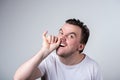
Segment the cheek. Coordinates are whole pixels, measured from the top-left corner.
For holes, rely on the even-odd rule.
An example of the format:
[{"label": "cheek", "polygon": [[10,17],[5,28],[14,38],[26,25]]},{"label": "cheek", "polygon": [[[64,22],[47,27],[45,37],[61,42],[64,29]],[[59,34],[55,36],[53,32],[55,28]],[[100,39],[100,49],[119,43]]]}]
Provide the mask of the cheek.
[{"label": "cheek", "polygon": [[68,45],[76,47],[78,47],[80,43],[78,40],[70,40],[72,41],[68,41]]}]

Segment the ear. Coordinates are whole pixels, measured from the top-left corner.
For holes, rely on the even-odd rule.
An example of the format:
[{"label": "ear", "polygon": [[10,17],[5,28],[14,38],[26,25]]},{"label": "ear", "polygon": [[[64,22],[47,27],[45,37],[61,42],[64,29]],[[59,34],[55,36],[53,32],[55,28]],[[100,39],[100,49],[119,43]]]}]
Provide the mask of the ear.
[{"label": "ear", "polygon": [[85,46],[85,44],[81,44],[81,42],[79,46],[79,51],[83,50]]}]

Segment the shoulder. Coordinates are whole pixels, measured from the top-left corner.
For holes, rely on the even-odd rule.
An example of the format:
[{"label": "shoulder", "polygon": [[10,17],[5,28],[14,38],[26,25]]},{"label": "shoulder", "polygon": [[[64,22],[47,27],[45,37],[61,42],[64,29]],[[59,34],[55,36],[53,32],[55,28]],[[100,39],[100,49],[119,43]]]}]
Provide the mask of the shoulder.
[{"label": "shoulder", "polygon": [[100,67],[98,63],[94,60],[88,56],[86,54],[86,56],[83,63],[88,67],[88,66],[93,69],[99,69]]},{"label": "shoulder", "polygon": [[48,55],[38,66],[38,67],[42,74],[42,77],[45,73],[46,72],[50,72],[48,71],[54,69],[56,61],[56,59],[57,55],[54,53],[52,53]]},{"label": "shoulder", "polygon": [[53,61],[57,59],[57,57],[56,53],[52,52],[54,53],[51,53],[51,54],[47,56],[45,60],[48,60]]},{"label": "shoulder", "polygon": [[57,57],[56,53],[52,53],[50,54],[41,62],[47,65],[49,64],[49,65],[54,63],[55,61],[56,63]]},{"label": "shoulder", "polygon": [[93,77],[94,77],[94,80],[103,80],[102,75],[101,68],[99,64],[94,60],[91,58],[87,56],[86,57],[86,62],[87,66],[90,66],[88,67],[90,72],[91,72]]}]

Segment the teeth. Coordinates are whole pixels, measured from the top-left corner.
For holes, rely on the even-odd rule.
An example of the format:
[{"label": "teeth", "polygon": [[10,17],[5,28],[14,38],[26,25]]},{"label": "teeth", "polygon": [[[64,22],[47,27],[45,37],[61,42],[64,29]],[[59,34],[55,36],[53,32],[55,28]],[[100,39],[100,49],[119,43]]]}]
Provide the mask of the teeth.
[{"label": "teeth", "polygon": [[64,47],[65,45],[66,44],[61,44],[59,45]]}]

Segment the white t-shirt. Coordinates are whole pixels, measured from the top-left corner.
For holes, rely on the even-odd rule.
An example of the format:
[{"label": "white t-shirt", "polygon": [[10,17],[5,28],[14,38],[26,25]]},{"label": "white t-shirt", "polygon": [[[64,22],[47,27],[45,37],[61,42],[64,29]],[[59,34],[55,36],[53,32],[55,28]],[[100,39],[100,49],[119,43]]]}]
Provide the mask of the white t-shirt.
[{"label": "white t-shirt", "polygon": [[41,64],[38,66],[42,74],[43,77],[44,75],[46,79],[44,80],[103,80],[102,77],[100,69],[97,63],[93,60],[87,56],[84,56],[86,57],[82,60],[83,61],[75,65],[71,66],[66,65],[61,62],[58,57],[55,53],[51,53],[53,54],[50,54],[47,58],[43,60]]}]

